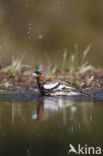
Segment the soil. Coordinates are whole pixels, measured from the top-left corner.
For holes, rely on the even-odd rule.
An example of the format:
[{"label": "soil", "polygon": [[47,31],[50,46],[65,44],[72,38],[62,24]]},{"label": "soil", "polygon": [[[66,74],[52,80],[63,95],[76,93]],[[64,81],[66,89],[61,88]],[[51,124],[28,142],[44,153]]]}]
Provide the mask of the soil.
[{"label": "soil", "polygon": [[[59,80],[64,81],[77,88],[82,88],[86,89],[89,88],[95,91],[96,90],[103,90],[103,69],[96,69],[92,71],[88,71],[87,73],[79,75],[78,83],[76,83],[75,78],[75,73],[69,76],[68,73],[68,71],[66,71],[63,73],[61,74],[58,70],[55,76],[52,77],[56,80]],[[0,71],[0,90],[14,90],[30,92],[34,92],[34,93],[38,91],[37,84],[35,78],[31,75],[26,75],[22,73],[16,74],[15,75],[11,73]],[[85,80],[85,79],[92,79],[89,84]]]}]

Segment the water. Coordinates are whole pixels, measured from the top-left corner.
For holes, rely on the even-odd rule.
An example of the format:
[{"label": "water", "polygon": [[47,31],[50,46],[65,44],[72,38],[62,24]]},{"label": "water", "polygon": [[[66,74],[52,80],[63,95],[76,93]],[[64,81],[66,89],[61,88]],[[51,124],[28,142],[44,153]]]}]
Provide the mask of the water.
[{"label": "water", "polygon": [[[54,156],[68,156],[69,144],[72,144],[76,149],[78,144],[96,147],[97,146],[103,147],[103,101],[101,97],[103,96],[101,95],[94,98],[90,98],[84,99],[85,98],[52,97],[41,97],[37,94],[38,95],[30,95],[26,93],[18,94],[20,93],[14,94],[1,95],[0,100],[0,156],[35,156],[33,155],[40,156],[47,156],[45,155]],[[74,155],[72,153],[69,155]]]}]

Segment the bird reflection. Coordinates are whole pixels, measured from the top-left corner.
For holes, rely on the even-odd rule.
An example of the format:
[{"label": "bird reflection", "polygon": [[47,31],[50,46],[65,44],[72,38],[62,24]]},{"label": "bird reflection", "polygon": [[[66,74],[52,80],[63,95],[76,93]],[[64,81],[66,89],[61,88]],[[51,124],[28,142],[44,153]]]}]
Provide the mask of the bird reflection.
[{"label": "bird reflection", "polygon": [[32,119],[37,120],[45,120],[57,113],[59,111],[67,107],[72,105],[73,103],[73,101],[67,98],[57,97],[44,97],[40,99],[39,100],[37,108],[37,111],[33,113],[32,118]]},{"label": "bird reflection", "polygon": [[37,120],[43,119],[41,120],[45,119],[45,118],[44,105],[43,100],[39,100],[39,103],[37,109]]}]

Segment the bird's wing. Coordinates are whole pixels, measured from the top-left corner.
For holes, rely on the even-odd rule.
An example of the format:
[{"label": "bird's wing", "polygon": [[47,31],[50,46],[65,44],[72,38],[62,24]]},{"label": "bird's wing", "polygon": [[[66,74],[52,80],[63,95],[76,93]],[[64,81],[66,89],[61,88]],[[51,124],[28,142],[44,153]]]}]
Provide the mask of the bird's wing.
[{"label": "bird's wing", "polygon": [[69,86],[69,85],[63,83],[59,83],[58,87],[53,90],[71,90],[75,88]]},{"label": "bird's wing", "polygon": [[43,87],[44,89],[49,90],[56,88],[59,84],[58,82],[54,83],[55,82],[48,82],[44,84]]},{"label": "bird's wing", "polygon": [[47,95],[50,94],[52,96],[60,96],[58,95],[62,96],[66,95],[67,96],[75,96],[80,95],[87,96],[87,94],[86,94],[81,90],[79,90],[69,86],[68,84],[59,82],[46,82],[43,86],[43,88],[42,88],[46,95],[47,93]]},{"label": "bird's wing", "polygon": [[58,91],[60,90],[67,89],[71,89],[69,90],[73,89],[75,89],[71,87],[67,84],[59,82],[48,82],[44,84],[43,87],[44,89],[57,91],[58,89]]}]

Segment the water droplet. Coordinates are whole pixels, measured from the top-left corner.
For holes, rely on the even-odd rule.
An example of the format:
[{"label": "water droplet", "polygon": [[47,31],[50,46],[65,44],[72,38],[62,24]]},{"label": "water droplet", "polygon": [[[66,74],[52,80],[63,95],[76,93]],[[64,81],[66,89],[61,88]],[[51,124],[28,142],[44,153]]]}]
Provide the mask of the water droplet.
[{"label": "water droplet", "polygon": [[27,25],[31,26],[33,24],[30,23]]},{"label": "water droplet", "polygon": [[61,1],[58,0],[57,3],[59,6],[61,3]]},{"label": "water droplet", "polygon": [[29,35],[30,33],[28,30],[27,34]]},{"label": "water droplet", "polygon": [[60,16],[62,16],[62,13],[60,12],[57,14]]},{"label": "water droplet", "polygon": [[28,27],[29,30],[31,30],[31,27]]},{"label": "water droplet", "polygon": [[25,3],[25,7],[28,7],[27,3],[26,5]]},{"label": "water droplet", "polygon": [[43,38],[43,35],[39,34],[41,35],[38,35],[38,38],[41,39]]}]

